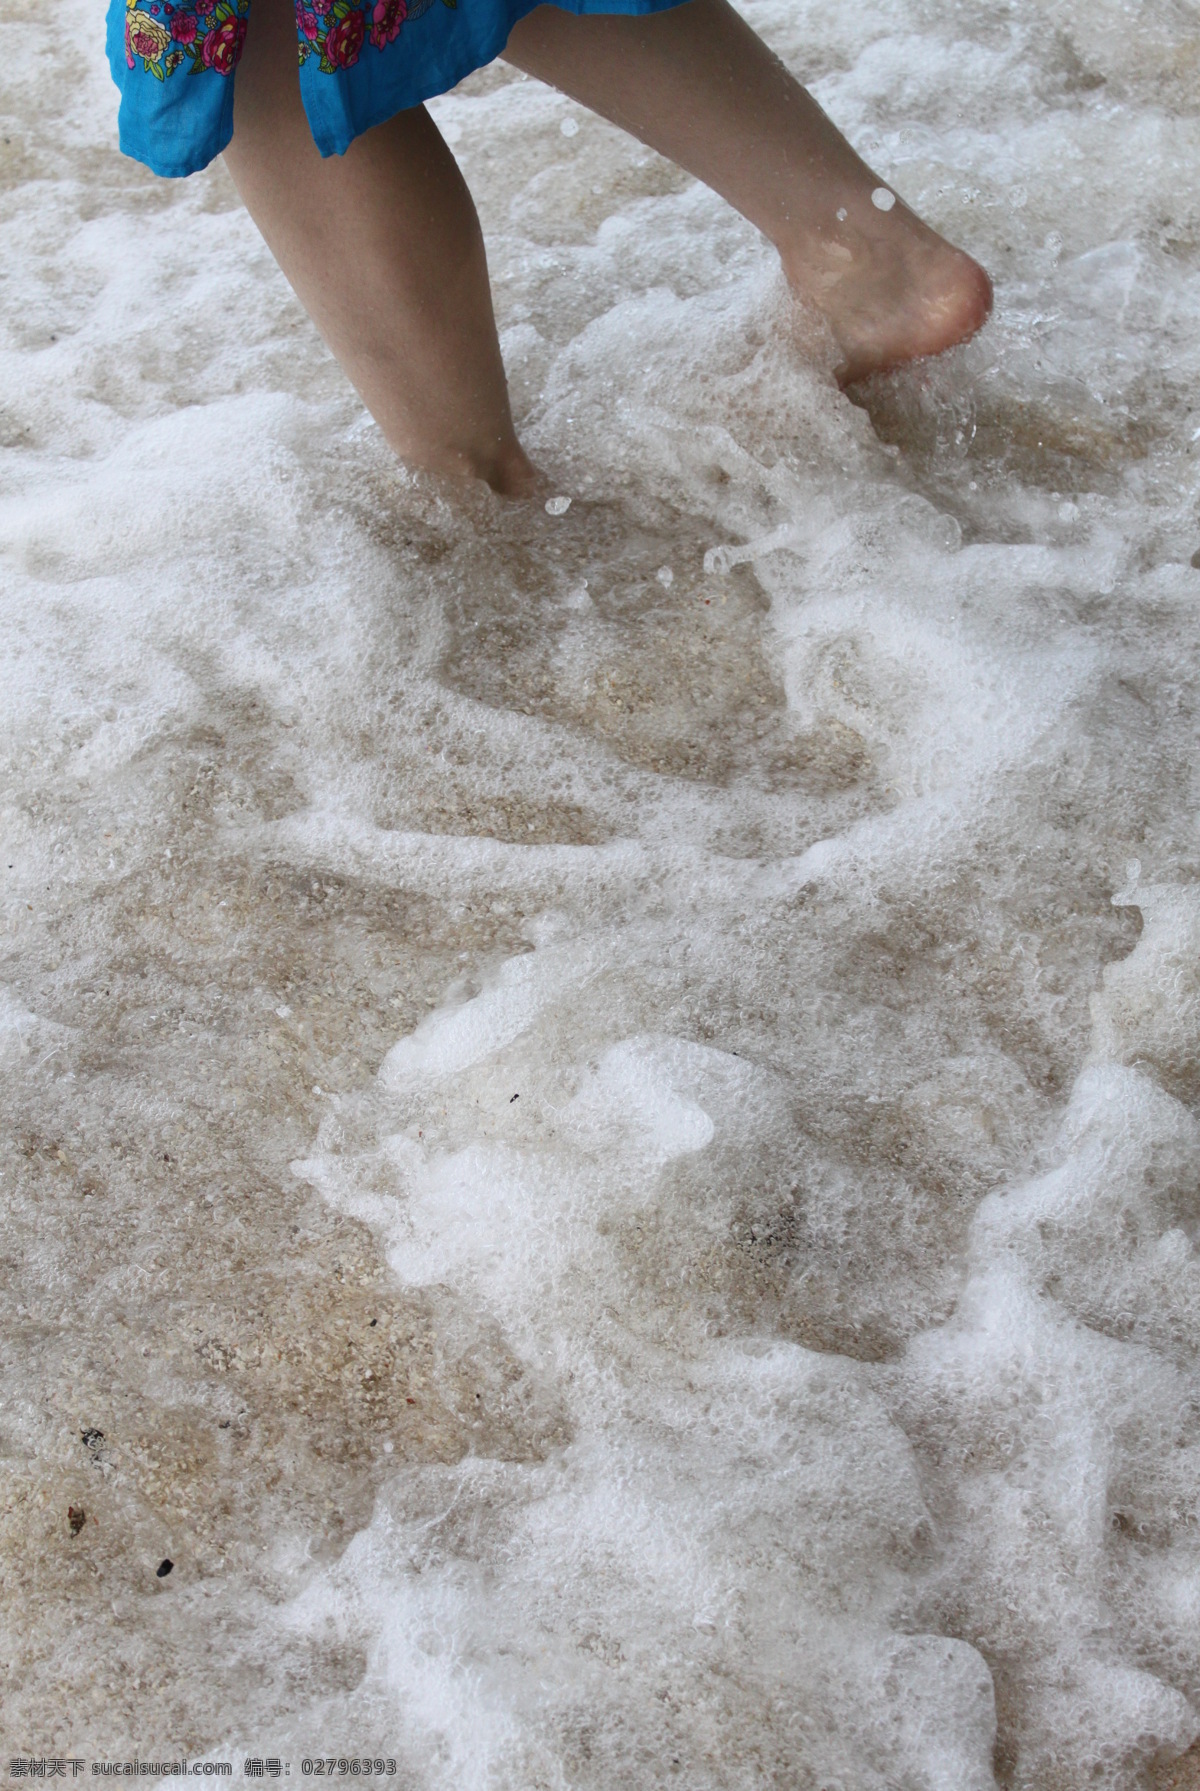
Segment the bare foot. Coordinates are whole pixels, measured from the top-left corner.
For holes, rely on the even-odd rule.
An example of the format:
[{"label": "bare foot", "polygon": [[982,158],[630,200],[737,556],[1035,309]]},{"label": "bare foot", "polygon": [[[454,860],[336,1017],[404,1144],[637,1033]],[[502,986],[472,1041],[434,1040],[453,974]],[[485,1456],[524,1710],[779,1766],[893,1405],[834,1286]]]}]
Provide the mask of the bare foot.
[{"label": "bare foot", "polygon": [[468,481],[477,479],[486,484],[500,497],[519,500],[552,495],[556,489],[549,478],[528,456],[514,434],[498,444],[465,449],[406,444],[397,448],[399,458],[415,470],[420,469],[439,476]]},{"label": "bare foot", "polygon": [[474,469],[475,476],[483,478],[499,496],[514,499],[529,499],[552,494],[553,486],[547,475],[532,461],[514,437],[487,467]]},{"label": "bare foot", "polygon": [[[824,314],[845,357],[834,372],[843,387],[918,358],[940,353],[974,336],[991,312],[993,296],[990,278],[978,263],[934,232],[899,200],[883,211],[868,194],[847,201],[832,217],[827,229],[809,234],[801,251],[784,257],[784,271],[794,291]],[[876,193],[892,198],[888,189],[877,186]]]}]

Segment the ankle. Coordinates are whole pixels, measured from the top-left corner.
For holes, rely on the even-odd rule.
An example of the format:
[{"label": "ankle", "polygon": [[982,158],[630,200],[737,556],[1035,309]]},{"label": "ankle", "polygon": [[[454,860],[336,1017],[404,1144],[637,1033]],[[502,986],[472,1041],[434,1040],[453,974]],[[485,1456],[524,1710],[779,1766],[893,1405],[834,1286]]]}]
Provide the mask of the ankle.
[{"label": "ankle", "polygon": [[507,441],[466,446],[437,443],[393,443],[400,459],[410,465],[440,476],[465,482],[480,479],[501,497],[522,498],[533,495],[545,482],[544,476],[525,453],[518,440],[514,436]]},{"label": "ankle", "polygon": [[[893,268],[911,258],[914,249],[934,244],[949,248],[918,216],[877,182],[874,187],[833,193],[819,216],[790,221],[786,231],[773,240],[791,289],[820,303],[821,293],[843,284],[847,278],[859,279],[874,266]],[[885,210],[873,202],[871,192],[888,193],[893,203]]]},{"label": "ankle", "polygon": [[500,496],[516,499],[526,498],[536,495],[544,486],[549,488],[545,476],[529,458],[515,436],[495,451],[476,460],[471,469],[472,476],[483,480]]}]

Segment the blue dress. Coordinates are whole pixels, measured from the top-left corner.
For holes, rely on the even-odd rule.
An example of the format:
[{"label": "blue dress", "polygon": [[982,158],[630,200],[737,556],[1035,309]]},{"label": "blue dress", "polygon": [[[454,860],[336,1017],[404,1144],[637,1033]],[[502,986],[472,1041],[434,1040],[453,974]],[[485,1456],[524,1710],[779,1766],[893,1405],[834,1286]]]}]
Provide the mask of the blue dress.
[{"label": "blue dress", "polygon": [[[357,135],[397,113],[444,91],[501,53],[513,26],[538,0],[295,0],[300,90],[315,142],[322,155],[341,154]],[[183,176],[203,167],[226,147],[232,136],[234,77],[246,33],[251,0],[108,0],[107,45],[110,65],[120,93],[119,128],[121,149],[162,176]],[[554,0],[570,12],[644,14],[668,9],[680,0]]]}]

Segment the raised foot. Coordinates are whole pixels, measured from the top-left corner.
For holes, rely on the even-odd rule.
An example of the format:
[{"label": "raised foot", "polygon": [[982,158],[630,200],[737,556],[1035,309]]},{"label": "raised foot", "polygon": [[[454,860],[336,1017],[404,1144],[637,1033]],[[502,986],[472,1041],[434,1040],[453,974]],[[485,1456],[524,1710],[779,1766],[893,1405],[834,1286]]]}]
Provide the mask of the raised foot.
[{"label": "raised foot", "polygon": [[939,236],[899,202],[888,214],[858,208],[859,216],[838,214],[832,229],[809,238],[803,254],[785,259],[785,272],[795,292],[823,312],[844,355],[834,373],[843,388],[921,357],[936,355],[971,338],[987,320],[993,304],[992,284],[983,267]]}]

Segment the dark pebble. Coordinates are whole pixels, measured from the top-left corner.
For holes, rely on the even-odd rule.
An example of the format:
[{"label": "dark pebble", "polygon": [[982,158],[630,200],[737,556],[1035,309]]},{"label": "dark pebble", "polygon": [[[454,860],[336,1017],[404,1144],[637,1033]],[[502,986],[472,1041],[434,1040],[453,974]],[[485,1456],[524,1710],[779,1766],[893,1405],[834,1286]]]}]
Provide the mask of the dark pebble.
[{"label": "dark pebble", "polygon": [[170,1574],[173,1568],[174,1564],[169,1558],[164,1558],[160,1563],[156,1571],[156,1577],[161,1579]]}]

